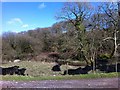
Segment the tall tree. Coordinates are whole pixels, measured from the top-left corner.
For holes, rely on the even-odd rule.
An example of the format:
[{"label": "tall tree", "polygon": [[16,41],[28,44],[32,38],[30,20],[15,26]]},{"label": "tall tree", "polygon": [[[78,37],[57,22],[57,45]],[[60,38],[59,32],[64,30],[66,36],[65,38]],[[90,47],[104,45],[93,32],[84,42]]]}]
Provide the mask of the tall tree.
[{"label": "tall tree", "polygon": [[119,35],[118,35],[120,31],[118,25],[119,27],[119,18],[118,7],[118,3],[116,2],[113,3],[114,2],[109,3],[106,3],[102,5],[101,6],[100,8],[102,13],[103,13],[107,16],[103,18],[106,22],[106,25],[110,28],[108,29],[112,28],[111,32],[112,32],[113,35],[104,39],[104,41],[111,40],[113,41],[114,45],[114,47],[110,56],[111,57],[109,58],[114,57],[116,58],[115,62],[116,60],[116,72],[117,70],[117,63],[118,59],[117,61],[118,54],[118,50],[117,52],[118,48],[119,44],[120,46],[119,41]]},{"label": "tall tree", "polygon": [[91,8],[89,3],[81,2],[73,2],[75,3],[71,2],[66,2],[68,3],[65,3],[63,8],[62,8],[60,13],[55,17],[58,19],[62,19],[68,21],[74,26],[76,35],[75,35],[77,47],[76,46],[76,51],[78,51],[83,55],[84,59],[88,65],[89,62],[86,56],[86,49],[85,51],[86,47],[85,49],[86,40],[85,37],[86,39],[85,34],[86,30],[83,23],[85,19],[86,21],[90,16],[91,15],[90,8]]},{"label": "tall tree", "polygon": [[[106,24],[106,26],[108,26],[110,30],[111,27],[113,29],[111,31],[113,35],[104,39],[105,40],[113,40],[114,46],[113,50],[111,54],[111,57],[114,56],[118,55],[117,54],[117,49],[119,44],[118,43],[118,34],[119,30],[118,25],[119,24],[118,21],[119,16],[118,15],[118,6],[117,5],[119,4],[115,3],[106,3],[102,5],[101,8],[101,12],[102,12],[107,16],[103,18],[105,20]],[[105,30],[106,28],[108,27],[104,27]]]}]

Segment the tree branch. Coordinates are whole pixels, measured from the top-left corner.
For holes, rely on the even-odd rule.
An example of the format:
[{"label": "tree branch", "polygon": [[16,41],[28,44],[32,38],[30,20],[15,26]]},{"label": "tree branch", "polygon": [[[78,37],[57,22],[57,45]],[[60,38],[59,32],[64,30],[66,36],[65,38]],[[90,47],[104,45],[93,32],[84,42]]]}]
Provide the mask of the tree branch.
[{"label": "tree branch", "polygon": [[120,43],[117,45],[120,46]]},{"label": "tree branch", "polygon": [[116,40],[112,37],[108,37],[102,40],[105,40],[103,41],[108,40]]}]

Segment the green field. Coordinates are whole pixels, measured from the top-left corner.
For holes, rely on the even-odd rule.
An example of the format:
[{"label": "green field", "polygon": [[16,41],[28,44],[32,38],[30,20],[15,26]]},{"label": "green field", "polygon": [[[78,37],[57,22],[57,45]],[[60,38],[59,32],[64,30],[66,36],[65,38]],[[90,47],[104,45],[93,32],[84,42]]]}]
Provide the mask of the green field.
[{"label": "green field", "polygon": [[[17,81],[16,80],[20,81],[20,80],[24,81],[39,80],[63,80],[78,79],[76,80],[81,79],[86,79],[90,78],[88,79],[92,78],[90,79],[95,78],[107,78],[118,77],[118,73],[102,73],[98,72],[94,74],[91,71],[89,74],[83,75],[66,75],[64,76],[60,74],[62,74],[65,69],[66,71],[66,65],[62,65],[61,68],[62,71],[60,72],[55,72],[51,71],[52,66],[56,64],[54,63],[38,62],[33,61],[35,62],[21,61],[23,62],[15,63],[2,64],[2,67],[6,67],[11,66],[18,65],[22,68],[23,67],[27,69],[26,72],[27,75],[28,73],[28,77],[26,74],[26,76],[10,75],[1,76],[2,78],[2,80],[11,80],[15,81],[13,80]],[[78,67],[72,66],[68,66],[68,68],[76,68]]]},{"label": "green field", "polygon": [[69,75],[61,76],[63,75],[51,76],[39,76],[35,77],[31,76],[19,76],[15,75],[11,76],[10,75],[2,76],[2,80],[6,80],[4,81],[8,80],[15,81],[25,81],[40,80],[73,80],[88,79],[103,78],[109,78],[118,77],[118,73],[108,73],[110,74],[102,73],[97,74],[99,73],[95,74],[91,74],[81,75],[77,75],[71,76],[73,75]]},{"label": "green field", "polygon": [[[62,74],[65,69],[66,71],[66,65],[62,65],[61,68],[61,72],[52,72],[51,69],[55,64],[56,63],[51,63],[36,61],[38,62],[34,61],[30,61],[32,62],[26,61],[22,61],[17,63],[10,62],[12,63],[2,64],[2,67],[7,67],[17,65],[21,67],[19,68],[23,68],[23,67],[27,69],[25,74],[29,74],[27,75],[36,77],[41,76],[49,76],[58,75]],[[72,66],[68,66],[68,68],[76,68],[78,67]]]}]

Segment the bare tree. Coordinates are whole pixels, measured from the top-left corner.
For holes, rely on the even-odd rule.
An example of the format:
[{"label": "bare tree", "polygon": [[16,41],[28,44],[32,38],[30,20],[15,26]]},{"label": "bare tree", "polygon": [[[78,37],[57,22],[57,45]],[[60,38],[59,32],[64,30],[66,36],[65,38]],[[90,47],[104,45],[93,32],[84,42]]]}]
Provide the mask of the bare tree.
[{"label": "bare tree", "polygon": [[[117,55],[118,57],[117,49],[120,44],[116,41],[118,41],[118,34],[119,30],[118,25],[119,24],[118,21],[119,16],[118,15],[118,4],[116,3],[110,2],[112,3],[108,3],[102,4],[101,8],[101,12],[102,12],[107,16],[104,18],[102,18],[106,21],[106,25],[110,25],[108,26],[111,27],[113,30],[113,37],[108,37],[104,39],[104,41],[108,40],[112,40],[114,44],[114,46],[113,50],[111,54],[111,57],[114,57],[112,56],[116,57],[116,72],[117,70]],[[107,17],[107,19],[105,18]]]},{"label": "bare tree", "polygon": [[68,2],[66,3],[65,3],[63,8],[62,8],[60,13],[55,17],[58,19],[60,19],[65,20],[71,23],[74,27],[76,31],[74,32],[76,32],[75,39],[76,37],[76,42],[78,45],[78,47],[76,47],[76,50],[81,52],[84,56],[84,58],[87,64],[89,63],[89,62],[85,54],[86,51],[84,47],[85,45],[85,37],[86,39],[85,34],[85,32],[86,30],[84,26],[83,22],[89,18],[91,14],[90,9],[91,8],[90,3],[82,2],[74,2],[70,3],[72,2]]},{"label": "bare tree", "polygon": [[[95,9],[96,11],[95,12],[91,17],[89,23],[88,21],[89,27],[88,25],[89,32],[87,36],[90,38],[89,50],[88,54],[89,53],[90,60],[92,63],[93,68],[93,72],[95,72],[95,66],[96,68],[95,64],[95,60],[97,56],[98,50],[98,49],[100,46],[100,45],[102,38],[102,33],[100,33],[100,28],[101,30],[100,23],[101,17],[102,19],[100,12],[99,14],[99,9]],[[99,33],[99,37],[98,35]]]}]

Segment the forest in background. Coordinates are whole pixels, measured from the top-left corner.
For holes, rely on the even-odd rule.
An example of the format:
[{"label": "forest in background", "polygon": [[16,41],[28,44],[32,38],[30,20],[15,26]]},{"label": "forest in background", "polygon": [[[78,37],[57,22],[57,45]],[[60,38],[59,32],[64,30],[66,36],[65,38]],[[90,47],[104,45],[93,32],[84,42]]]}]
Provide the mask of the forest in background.
[{"label": "forest in background", "polygon": [[99,58],[104,59],[102,60],[107,59],[111,61],[111,62],[115,62],[116,61],[115,57],[117,57],[120,61],[120,39],[119,20],[120,17],[118,13],[118,3],[101,3],[97,8],[93,8],[90,4],[91,3],[86,3],[76,2],[72,3],[68,2],[67,4],[66,2],[60,12],[56,14],[55,18],[61,20],[61,21],[54,24],[50,27],[42,28],[36,28],[36,29],[18,33],[10,32],[3,33],[2,38],[2,61],[12,61],[16,59],[25,60],[40,59],[42,58],[35,58],[38,56],[43,53],[46,53],[55,52],[59,54],[59,59],[65,60],[78,61],[85,61],[87,64]]}]

